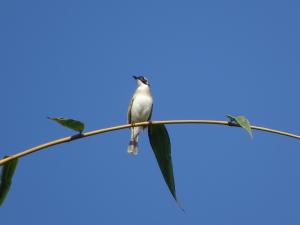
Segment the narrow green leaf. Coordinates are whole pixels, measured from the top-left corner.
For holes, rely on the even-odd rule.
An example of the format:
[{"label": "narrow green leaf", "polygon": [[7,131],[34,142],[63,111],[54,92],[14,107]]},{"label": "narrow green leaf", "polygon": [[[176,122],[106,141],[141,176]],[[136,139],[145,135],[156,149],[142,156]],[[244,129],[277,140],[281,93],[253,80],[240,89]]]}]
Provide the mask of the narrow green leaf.
[{"label": "narrow green leaf", "polygon": [[249,121],[246,117],[242,116],[238,116],[236,117],[229,115],[226,116],[230,119],[230,121],[235,123],[235,124],[244,128],[249,134],[252,139],[253,137],[251,126]]},{"label": "narrow green leaf", "polygon": [[163,124],[159,125],[152,125],[148,126],[148,130],[149,140],[154,153],[161,171],[165,181],[172,195],[178,204],[179,204],[176,194],[175,183],[173,172],[173,168],[171,154],[171,143],[169,137],[168,132],[166,128]]},{"label": "narrow green leaf", "polygon": [[85,125],[80,121],[71,119],[63,118],[54,118],[48,117],[48,119],[52,120],[66,127],[79,132],[81,133],[84,129]]},{"label": "narrow green leaf", "polygon": [[[8,162],[3,165],[2,168],[0,180],[0,206],[2,205],[10,189],[12,181],[12,179],[18,163],[18,159],[14,159],[14,160]],[[3,157],[6,158],[7,156]]]}]

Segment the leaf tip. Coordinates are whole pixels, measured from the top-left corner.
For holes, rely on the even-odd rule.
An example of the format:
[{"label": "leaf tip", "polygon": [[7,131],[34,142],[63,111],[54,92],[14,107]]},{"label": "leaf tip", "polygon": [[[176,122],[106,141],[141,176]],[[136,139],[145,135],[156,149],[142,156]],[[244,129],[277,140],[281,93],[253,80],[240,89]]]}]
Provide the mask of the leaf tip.
[{"label": "leaf tip", "polygon": [[176,203],[180,210],[183,210],[181,211],[185,213],[186,212],[179,200],[176,198]]}]

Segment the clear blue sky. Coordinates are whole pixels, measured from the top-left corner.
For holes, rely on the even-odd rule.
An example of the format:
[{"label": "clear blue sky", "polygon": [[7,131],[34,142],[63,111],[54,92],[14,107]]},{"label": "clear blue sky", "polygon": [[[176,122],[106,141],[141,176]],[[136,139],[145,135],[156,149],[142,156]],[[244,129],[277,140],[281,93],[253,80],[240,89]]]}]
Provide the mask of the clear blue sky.
[{"label": "clear blue sky", "polygon": [[[128,103],[136,86],[131,75],[145,75],[150,80],[155,101],[153,120],[166,119],[226,119],[225,114],[244,115],[254,124],[292,132],[300,134],[299,102],[300,60],[300,1],[72,1],[29,1],[11,0],[0,2],[0,22],[1,126],[0,155],[12,154],[44,142],[73,134],[71,130],[65,129],[46,119],[47,116],[62,116],[83,120],[89,130],[120,124],[126,121]],[[242,129],[204,125],[169,125],[168,129],[171,137],[177,193],[186,213],[178,209],[163,180],[148,141],[146,133],[141,136],[139,156],[133,157],[127,154],[129,129],[97,136],[58,146],[22,159],[17,170],[11,192],[0,211],[1,225],[46,225],[61,224],[80,225],[84,224],[129,225],[201,224],[210,225],[263,225],[300,224],[300,142],[294,139],[255,131],[253,141]]]}]

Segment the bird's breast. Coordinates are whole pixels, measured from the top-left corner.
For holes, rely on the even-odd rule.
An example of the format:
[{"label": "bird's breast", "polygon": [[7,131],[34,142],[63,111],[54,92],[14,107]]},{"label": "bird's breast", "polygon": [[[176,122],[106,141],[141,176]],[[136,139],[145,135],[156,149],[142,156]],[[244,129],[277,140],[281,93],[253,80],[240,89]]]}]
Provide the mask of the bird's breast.
[{"label": "bird's breast", "polygon": [[132,122],[140,122],[148,120],[149,117],[151,112],[153,101],[152,97],[147,95],[137,95],[134,100],[132,104],[131,113],[131,118]]}]

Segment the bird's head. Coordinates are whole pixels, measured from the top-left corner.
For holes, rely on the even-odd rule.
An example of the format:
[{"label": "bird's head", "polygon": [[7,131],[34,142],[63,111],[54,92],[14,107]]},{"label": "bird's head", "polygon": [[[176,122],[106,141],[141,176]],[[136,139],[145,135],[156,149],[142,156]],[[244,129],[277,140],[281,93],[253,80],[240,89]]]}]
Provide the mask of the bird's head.
[{"label": "bird's head", "polygon": [[146,77],[142,76],[133,76],[133,77],[137,82],[138,86],[143,85],[145,85],[150,86],[150,85]]}]

